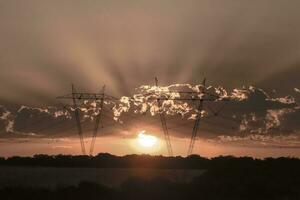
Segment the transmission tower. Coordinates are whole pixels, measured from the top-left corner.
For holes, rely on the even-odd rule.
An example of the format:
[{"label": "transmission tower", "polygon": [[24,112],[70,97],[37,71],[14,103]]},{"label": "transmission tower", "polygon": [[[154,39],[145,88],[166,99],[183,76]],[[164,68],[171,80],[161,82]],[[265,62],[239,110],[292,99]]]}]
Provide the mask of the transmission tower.
[{"label": "transmission tower", "polygon": [[[162,126],[162,127],[164,134],[166,144],[169,156],[173,156],[173,152],[172,148],[169,134],[168,129],[166,122],[165,116],[163,112],[161,111],[159,111],[160,118]],[[161,108],[161,102],[159,98],[158,97],[157,101],[159,108],[160,110]],[[156,76],[155,79],[155,84],[158,88],[158,80]]]},{"label": "transmission tower", "polygon": [[[165,100],[182,101],[197,101],[198,105],[197,108],[197,112],[195,122],[192,131],[192,133],[188,149],[187,155],[188,155],[192,154],[195,143],[197,136],[198,130],[200,125],[200,121],[202,116],[202,112],[204,109],[204,102],[207,101],[211,101],[213,102],[217,100],[220,102],[221,101],[228,101],[229,99],[224,98],[220,99],[220,96],[207,92],[206,85],[206,79],[204,79],[202,83],[203,89],[203,90],[199,92],[193,91],[172,91],[180,94],[180,97],[170,97],[172,96],[168,94],[173,92],[171,91],[167,92],[163,92],[164,95],[159,97],[157,100],[159,106],[161,109],[161,101]],[[164,133],[167,146],[170,155],[170,151],[172,154],[172,146],[171,148],[170,138],[167,127],[164,113],[160,111],[160,116]],[[221,110],[222,109],[220,109],[216,112],[212,111],[216,117]],[[155,100],[155,97],[149,97],[151,98],[146,98],[149,100]],[[156,86],[158,86],[158,81],[156,77],[155,80]],[[209,106],[210,110],[212,109]]]},{"label": "transmission tower", "polygon": [[93,155],[94,147],[97,136],[99,124],[101,119],[102,112],[103,112],[104,99],[105,93],[104,95],[105,89],[105,84],[102,89],[102,98],[100,100],[100,108],[99,112],[96,117],[95,126],[94,126],[92,138],[91,143],[90,150],[89,154],[92,155]]},{"label": "transmission tower", "polygon": [[[192,154],[192,153],[194,146],[198,130],[202,113],[203,109],[203,102],[204,102],[203,98],[201,98],[197,101],[199,101],[197,110],[196,119],[193,128],[192,133],[188,150],[188,155]],[[203,86],[203,91],[202,91],[205,95],[206,89],[206,81],[205,77],[202,84]]]},{"label": "transmission tower", "polygon": [[80,119],[80,114],[79,110],[78,105],[77,103],[82,100],[95,100],[100,101],[99,112],[96,116],[96,118],[91,141],[89,153],[91,155],[93,155],[94,148],[98,132],[99,126],[101,119],[103,111],[104,101],[107,100],[114,101],[118,100],[118,99],[112,96],[105,94],[105,86],[103,86],[102,91],[101,93],[87,93],[77,92],[73,84],[72,85],[72,92],[73,93],[62,96],[57,97],[57,99],[65,99],[69,100],[71,99],[73,103],[74,115],[74,116],[76,123],[77,128],[80,141],[82,153],[84,155],[86,155],[86,150],[85,146],[84,137],[82,130]]},{"label": "transmission tower", "polygon": [[72,85],[72,94],[73,106],[76,123],[78,131],[78,133],[80,140],[81,147],[82,153],[84,156],[86,153],[84,141],[84,137],[82,133],[82,129],[80,121],[80,115],[79,111],[77,107],[76,96],[75,98],[76,90],[73,84]]}]

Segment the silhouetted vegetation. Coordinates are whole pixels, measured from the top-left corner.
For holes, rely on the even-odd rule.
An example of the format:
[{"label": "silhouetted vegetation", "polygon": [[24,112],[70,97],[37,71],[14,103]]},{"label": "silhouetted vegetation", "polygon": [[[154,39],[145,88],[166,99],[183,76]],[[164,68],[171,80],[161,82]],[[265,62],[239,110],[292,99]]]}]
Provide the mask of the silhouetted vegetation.
[{"label": "silhouetted vegetation", "polygon": [[96,156],[89,156],[57,155],[47,155],[41,154],[30,157],[23,157],[15,156],[7,158],[0,158],[0,166],[32,166],[55,167],[84,167],[107,168],[146,168],[169,169],[200,169],[223,168],[242,167],[246,168],[259,167],[275,167],[279,169],[282,169],[286,167],[295,167],[300,169],[300,159],[296,158],[285,158],[287,157],[274,158],[256,159],[248,157],[221,156],[209,159],[197,155],[193,155],[186,157],[179,157],[181,156],[173,157],[156,156],[144,155],[135,155],[117,156],[106,153],[101,153]]},{"label": "silhouetted vegetation", "polygon": [[217,200],[238,200],[242,199],[247,200],[264,200],[269,199],[276,200],[280,200],[284,199],[291,200],[300,198],[300,191],[299,170],[288,171],[268,170],[253,170],[237,169],[219,170],[211,170],[189,183],[185,183],[173,182],[168,180],[162,179],[144,180],[140,178],[133,178],[129,179],[118,188],[111,188],[98,184],[86,182],[82,182],[78,186],[60,187],[54,190],[39,188],[13,187],[0,189],[1,199],[29,199],[33,200],[64,199],[113,199],[133,199],[151,200],[170,199],[174,200],[181,199],[194,199]]},{"label": "silhouetted vegetation", "polygon": [[149,156],[151,155],[128,155],[120,157],[106,153],[102,153],[95,156],[89,156],[57,155],[44,155],[42,154],[31,157],[21,157],[17,156],[6,158],[0,158],[0,165],[13,166],[36,166],[59,167],[88,167],[111,168],[163,168],[172,169],[195,168],[202,168],[207,166],[209,160],[205,158],[198,156],[194,155],[187,158],[179,157]]},{"label": "silhouetted vegetation", "polygon": [[133,177],[122,183],[120,187],[114,188],[88,182],[82,182],[78,186],[58,187],[54,190],[42,188],[17,187],[8,187],[0,189],[1,199],[39,199],[37,200],[57,199],[133,199],[151,200],[156,199],[202,199],[206,200],[225,199],[231,200],[244,199],[248,200],[267,199],[277,200],[286,199],[300,199],[300,160],[295,158],[268,158],[261,160],[247,157],[237,158],[229,156],[209,159],[194,155],[186,158],[180,157],[170,157],[139,155],[132,155],[121,157],[114,156],[109,154],[100,154],[94,157],[84,156],[65,156],[61,155],[55,156],[39,155],[32,157],[14,157],[5,159],[1,158],[0,163],[3,166],[7,165],[73,167],[127,167],[132,168],[136,167],[149,168],[170,168],[174,169],[197,168],[206,169],[205,173],[189,182],[179,182],[163,179],[153,179],[151,180]]}]

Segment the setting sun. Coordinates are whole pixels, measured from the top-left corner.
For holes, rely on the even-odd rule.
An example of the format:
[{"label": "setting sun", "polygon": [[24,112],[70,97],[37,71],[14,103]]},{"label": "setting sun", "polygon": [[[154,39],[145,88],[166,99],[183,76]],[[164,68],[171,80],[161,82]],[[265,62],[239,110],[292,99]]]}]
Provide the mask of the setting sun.
[{"label": "setting sun", "polygon": [[143,147],[148,147],[148,148],[152,147],[156,145],[158,140],[156,137],[151,135],[145,134],[145,131],[141,131],[138,135],[137,140],[139,145]]}]

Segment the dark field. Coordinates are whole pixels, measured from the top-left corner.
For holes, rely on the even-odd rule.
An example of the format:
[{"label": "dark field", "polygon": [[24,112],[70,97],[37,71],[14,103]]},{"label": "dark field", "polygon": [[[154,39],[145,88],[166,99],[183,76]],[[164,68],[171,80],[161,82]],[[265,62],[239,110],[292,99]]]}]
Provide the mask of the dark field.
[{"label": "dark field", "polygon": [[118,157],[107,154],[100,154],[94,157],[82,156],[52,156],[40,155],[33,158],[24,158],[18,157],[0,160],[0,189],[1,199],[95,199],[150,199],[202,199],[206,200],[227,199],[234,200],[247,199],[251,200],[258,199],[273,199],[277,200],[290,199],[300,200],[300,160],[292,158],[269,158],[262,160],[249,158],[221,157],[207,159],[199,156],[181,157],[141,156],[134,155],[122,157]]},{"label": "dark field", "polygon": [[16,167],[0,167],[0,188],[11,186],[34,187],[41,187],[54,189],[58,186],[77,186],[81,182],[91,182],[112,187],[118,187],[125,181],[132,177],[140,178],[144,180],[148,180],[160,178],[176,182],[190,182],[194,178],[201,175],[205,171],[195,169],[191,170],[173,169],[145,169],[141,168],[133,169],[127,168],[122,169],[114,168],[67,168],[63,167],[59,168],[51,167]]}]

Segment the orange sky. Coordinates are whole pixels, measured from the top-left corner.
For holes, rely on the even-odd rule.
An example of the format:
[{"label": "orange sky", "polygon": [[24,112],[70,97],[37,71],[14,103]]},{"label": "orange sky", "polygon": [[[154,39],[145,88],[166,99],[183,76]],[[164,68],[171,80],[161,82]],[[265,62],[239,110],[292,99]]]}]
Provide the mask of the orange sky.
[{"label": "orange sky", "polygon": [[[79,140],[78,138],[68,139],[56,139],[52,140],[48,139],[34,139],[29,142],[24,139],[17,142],[5,141],[7,142],[2,141],[0,147],[0,156],[12,156],[14,155],[25,156],[37,154],[81,154]],[[205,157],[213,157],[221,155],[248,156],[261,158],[266,157],[278,157],[283,156],[296,157],[300,157],[300,149],[289,148],[255,147],[248,147],[220,144],[201,140],[197,140],[193,152]],[[141,154],[143,153],[155,155],[163,155],[167,156],[167,152],[164,141],[159,136],[159,144],[154,147],[149,149],[143,148],[136,143],[136,138],[103,137],[102,137],[98,137],[95,147],[95,154],[102,152],[107,152],[118,155],[135,154]],[[172,141],[174,155],[186,156],[189,140],[175,137],[171,137],[171,143]],[[86,147],[89,147],[90,140],[86,139]]]}]

